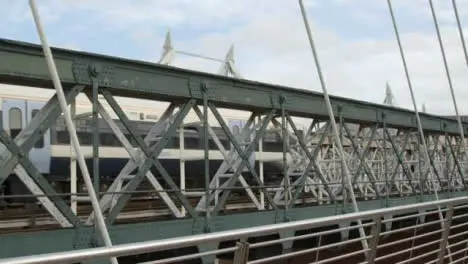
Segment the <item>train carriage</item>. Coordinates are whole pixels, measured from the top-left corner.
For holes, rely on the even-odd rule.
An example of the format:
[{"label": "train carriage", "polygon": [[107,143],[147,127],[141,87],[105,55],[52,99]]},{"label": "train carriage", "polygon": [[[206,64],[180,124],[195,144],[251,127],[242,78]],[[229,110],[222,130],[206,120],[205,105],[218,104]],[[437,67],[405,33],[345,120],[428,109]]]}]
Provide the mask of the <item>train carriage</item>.
[{"label": "train carriage", "polygon": [[[180,165],[180,157],[184,158],[186,169],[185,179],[187,188],[204,188],[204,131],[193,112],[184,120],[192,125],[184,125],[183,138],[184,148],[181,152],[180,145],[179,131],[172,136],[165,148],[159,156],[159,160],[175,182],[179,185]],[[52,184],[60,191],[67,192],[69,188],[70,174],[70,157],[71,151],[70,140],[63,115],[40,138],[29,153],[29,158],[41,174],[45,175]],[[99,165],[100,181],[103,186],[100,190],[104,191],[123,168],[130,157],[127,151],[122,145],[104,119],[99,118],[99,134],[100,138],[99,157]],[[47,98],[20,98],[11,97],[1,99],[1,124],[3,129],[14,138],[32,119],[46,103]],[[263,146],[262,155],[258,155],[258,145],[253,156],[255,160],[255,167],[258,173],[259,156],[264,161],[264,177],[276,177],[282,170],[282,142],[278,133],[270,131],[262,138]],[[92,105],[77,101],[77,108],[76,131],[89,171],[93,172],[92,150],[93,126],[92,117],[89,113]],[[143,108],[136,110],[123,106],[137,134],[143,138],[156,122],[158,114],[162,113],[164,108],[149,111]],[[210,175],[214,174],[224,160],[216,145],[210,136],[209,142],[210,162]],[[13,173],[4,184],[4,190],[6,194],[19,194],[30,193]],[[218,126],[214,130],[226,150],[230,149],[231,145],[223,130]],[[238,124],[241,119],[245,120],[249,116],[235,116],[231,115],[227,117],[229,124]],[[122,131],[134,147],[138,146],[124,128]],[[152,171],[157,178],[161,178],[160,173],[153,166]],[[121,127],[121,122],[113,115],[114,121]],[[81,170],[77,169],[78,178],[81,182]]]}]

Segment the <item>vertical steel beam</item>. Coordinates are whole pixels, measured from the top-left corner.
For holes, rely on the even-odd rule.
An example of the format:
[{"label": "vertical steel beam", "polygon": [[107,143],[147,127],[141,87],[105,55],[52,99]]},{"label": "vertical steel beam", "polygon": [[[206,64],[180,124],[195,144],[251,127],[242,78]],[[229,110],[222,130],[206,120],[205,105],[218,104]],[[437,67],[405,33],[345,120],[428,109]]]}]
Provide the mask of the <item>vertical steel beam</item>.
[{"label": "vertical steel beam", "polygon": [[[208,114],[208,103],[207,86],[203,83],[201,88],[203,97],[203,125],[204,147],[204,173],[205,195],[207,197],[209,197],[210,191],[210,172],[209,168],[210,164],[209,149],[209,144],[208,129],[209,125]],[[204,225],[205,232],[209,232],[210,228],[210,199],[205,199],[205,210],[206,208],[204,221],[205,227]]]},{"label": "vertical steel beam", "polygon": [[[47,63],[49,72],[50,72],[59,100],[62,110],[63,111],[71,139],[78,157],[78,161],[82,170],[83,177],[86,184],[93,208],[96,213],[99,228],[105,244],[107,247],[112,245],[106,226],[103,215],[100,209],[98,200],[95,194],[91,180],[80,146],[74,125],[73,124],[70,114],[68,110],[62,86],[59,78],[57,69],[54,62],[50,48],[47,42],[45,34],[40,20],[39,13],[36,6],[35,0],[30,0],[29,2],[31,10],[36,26],[38,34],[41,40]],[[117,258],[113,257],[110,261],[114,264],[118,264]]]},{"label": "vertical steel beam", "polygon": [[[77,214],[77,175],[76,152],[75,152],[72,144],[70,144],[70,205],[73,212],[73,213]],[[71,103],[70,111],[72,119],[73,119],[73,125],[77,124],[76,123],[76,99],[74,99]]]},{"label": "vertical steel beam", "polygon": [[[186,187],[185,166],[185,159],[184,155],[185,149],[185,141],[184,139],[185,135],[183,122],[180,126],[179,131],[179,154],[180,180],[180,188],[183,195],[185,195],[186,191],[185,189]],[[181,204],[181,212],[182,216],[186,216],[186,211],[185,207]]]},{"label": "vertical steel beam", "polygon": [[[263,156],[264,158],[263,149],[263,143],[264,137],[262,134],[259,139],[258,147],[259,171],[259,177],[262,184],[261,188],[262,187],[265,187],[264,178],[264,167]],[[264,191],[259,190],[260,194],[260,209],[265,209],[265,196],[263,192]],[[262,117],[260,114],[258,117],[258,123],[261,123]]]},{"label": "vertical steel beam", "polygon": [[394,186],[390,187],[390,183],[388,177],[388,169],[387,150],[387,144],[386,135],[385,131],[387,130],[387,126],[386,122],[385,113],[382,113],[382,140],[383,149],[384,169],[385,189],[385,194],[386,206],[388,206],[390,193],[393,187]]},{"label": "vertical steel beam", "polygon": [[288,217],[289,197],[290,185],[289,172],[288,174],[289,167],[287,163],[287,152],[289,136],[288,135],[286,119],[286,114],[284,108],[286,98],[283,96],[280,97],[281,117],[281,131],[283,137],[282,144],[282,153],[283,167],[284,189],[284,221],[287,221]]},{"label": "vertical steel beam", "polygon": [[95,74],[97,74],[96,69],[90,69],[92,78],[92,119],[93,125],[92,129],[93,135],[92,141],[93,147],[93,182],[95,191],[98,198],[99,198],[100,184],[99,156],[100,134],[99,118],[98,105],[98,99],[99,101],[98,95],[99,95],[97,78],[95,78]]}]

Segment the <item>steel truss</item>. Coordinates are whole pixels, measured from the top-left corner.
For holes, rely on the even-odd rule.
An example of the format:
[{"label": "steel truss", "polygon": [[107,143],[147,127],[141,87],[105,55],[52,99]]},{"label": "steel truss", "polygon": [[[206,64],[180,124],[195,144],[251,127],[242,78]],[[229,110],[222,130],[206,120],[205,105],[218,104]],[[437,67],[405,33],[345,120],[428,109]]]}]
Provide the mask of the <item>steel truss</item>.
[{"label": "steel truss", "polygon": [[[177,223],[193,222],[193,227],[179,233],[210,231],[225,212],[242,209],[265,211],[264,218],[272,217],[274,222],[298,219],[296,207],[324,205],[325,211],[334,206],[334,213],[349,212],[353,194],[363,204],[368,200],[379,200],[383,206],[393,206],[392,199],[402,197],[422,201],[434,193],[454,195],[467,191],[466,176],[466,156],[456,122],[450,119],[420,114],[424,139],[416,128],[412,112],[405,110],[334,97],[331,103],[344,153],[342,156],[332,130],[333,125],[324,110],[322,95],[231,78],[208,75],[141,63],[72,52],[54,50],[62,77],[67,104],[73,105],[78,94],[85,93],[92,105],[92,151],[93,177],[94,189],[101,190],[99,119],[105,121],[128,154],[128,160],[123,170],[117,175],[104,194],[99,194],[99,204],[110,230],[145,179],[158,196],[150,202],[159,201],[166,209],[150,209],[156,215],[163,215],[178,219]],[[94,225],[94,211],[83,217],[73,204],[75,194],[57,192],[46,175],[41,175],[28,154],[40,137],[46,133],[62,114],[58,99],[54,96],[14,139],[5,131],[0,132],[0,183],[4,183],[13,172],[61,227],[74,227],[78,231]],[[0,81],[26,85],[31,83],[48,84],[48,74],[16,62],[23,60],[24,64],[40,65],[43,61],[42,54],[32,46],[4,41],[0,42],[0,61]],[[116,96],[137,97],[170,104],[142,139],[141,133],[129,119],[117,101]],[[180,153],[171,158],[180,160],[180,175],[171,175],[161,162],[161,156],[171,138],[178,132],[180,136]],[[184,127],[195,122],[202,125],[203,146],[199,154],[189,155],[184,148]],[[206,169],[194,179],[203,185],[202,190],[185,181],[185,166],[192,161],[203,161]],[[223,108],[238,109],[247,112],[244,125],[237,130],[231,127]],[[263,150],[263,144],[267,131],[278,134],[280,150]],[[233,52],[228,52],[222,73],[233,71]],[[223,160],[215,171],[210,171],[209,164],[215,155]],[[226,149],[214,127],[220,128],[231,148]],[[273,175],[264,173],[265,163],[278,168]],[[347,166],[351,177],[351,189],[343,175],[347,174],[343,168]],[[425,158],[422,141],[426,142],[430,158]],[[144,213],[132,212],[131,218],[143,217]],[[218,150],[210,150],[209,140],[213,141]],[[244,199],[231,199],[240,192]],[[103,96],[109,107],[104,106],[99,96]],[[111,119],[110,109],[114,112],[118,120]]]},{"label": "steel truss", "polygon": [[[147,216],[147,212],[122,213],[143,181],[148,182],[158,196],[149,202],[157,202],[166,208],[150,209],[152,215],[168,217],[175,219],[191,219],[195,225],[190,232],[204,232],[216,229],[216,219],[233,210],[254,210],[274,213],[275,222],[295,219],[299,207],[328,205],[334,207],[335,214],[351,212],[349,192],[343,175],[342,164],[331,130],[331,122],[324,116],[308,119],[285,110],[279,111],[275,108],[247,111],[245,124],[237,131],[231,127],[223,109],[208,95],[216,86],[202,84],[202,99],[174,99],[169,101],[166,109],[143,137],[124,112],[112,90],[98,83],[86,86],[79,85],[66,89],[66,98],[68,105],[73,102],[78,94],[84,93],[93,105],[92,123],[97,127],[98,118],[105,121],[128,154],[128,162],[103,194],[99,195],[99,205],[111,234],[117,219],[125,216],[136,219]],[[466,157],[461,150],[460,137],[454,133],[429,131],[424,134],[435,179],[428,178],[429,170],[422,153],[419,135],[414,127],[403,128],[388,125],[386,115],[379,116],[379,122],[351,122],[346,119],[346,108],[337,112],[337,125],[351,177],[354,194],[359,203],[369,200],[379,200],[382,206],[393,206],[392,200],[401,197],[410,197],[422,201],[434,193],[435,188],[440,195],[450,196],[457,192],[466,191]],[[23,130],[13,139],[4,132],[0,133],[1,151],[0,178],[3,182],[10,173],[15,173],[59,225],[64,228],[73,227],[78,231],[74,247],[88,247],[90,243],[99,244],[99,238],[92,232],[79,231],[94,226],[95,218],[94,212],[84,216],[79,209],[76,214],[71,204],[65,198],[73,195],[55,191],[46,175],[41,175],[27,154],[41,136],[57,121],[62,113],[55,95],[49,101]],[[185,166],[190,176],[190,161],[208,161],[215,156],[222,161],[216,171],[205,170],[203,176],[195,179],[205,187],[201,190],[185,180]],[[172,158],[181,160],[180,175],[170,175],[167,168],[161,163],[161,155],[170,139],[177,134],[181,135],[178,154]],[[184,127],[193,123],[202,124],[204,142],[200,153],[195,155],[184,152]],[[278,152],[264,151],[263,146],[266,132],[276,134],[281,148]],[[93,129],[93,155],[86,158],[99,165],[99,129]],[[264,174],[263,167],[266,163],[279,165],[276,175]],[[94,167],[92,175],[96,190],[103,187],[99,179],[99,167]],[[230,148],[221,142],[221,133],[214,128],[220,128]],[[217,149],[209,149],[208,140],[212,140]],[[111,110],[116,114],[117,120],[111,118]],[[343,230],[342,235],[345,239],[349,234]],[[289,104],[286,97],[284,104]]]},{"label": "steel truss", "polygon": [[[110,193],[100,196],[101,209],[108,212],[106,218],[109,223],[113,223],[143,179],[147,179],[167,208],[170,214],[177,218],[202,216],[208,210],[212,217],[227,209],[227,201],[233,189],[243,189],[249,200],[242,202],[243,206],[263,210],[281,210],[301,204],[327,203],[341,205],[345,211],[347,200],[340,162],[330,132],[330,123],[324,118],[310,120],[307,130],[298,130],[303,125],[287,111],[284,115],[285,125],[280,120],[284,117],[274,109],[265,113],[253,112],[240,133],[234,133],[223,118],[221,110],[208,100],[206,106],[210,124],[207,128],[207,133],[218,148],[223,161],[218,169],[209,180],[209,188],[198,194],[197,202],[193,205],[190,185],[183,190],[173,180],[181,175],[169,175],[158,159],[169,139],[185,122],[194,122],[195,116],[201,123],[205,122],[205,107],[195,100],[172,102],[144,138],[140,137],[110,91],[102,86],[99,91],[118,117],[120,124],[111,118],[109,112],[98,99],[95,103],[101,118],[105,120],[129,155],[129,162],[106,191]],[[436,179],[432,181],[428,177],[428,170],[420,151],[420,139],[415,129],[400,129],[388,127],[383,116],[382,122],[374,124],[347,123],[342,114],[337,123],[346,153],[346,160],[353,178],[353,189],[359,200],[378,199],[385,201],[393,197],[414,196],[433,193],[435,188],[438,192],[455,192],[466,190],[466,156],[460,152],[460,138],[455,135],[427,133],[425,139],[429,149],[430,161]],[[3,144],[0,176],[3,182],[13,171],[63,228],[82,224],[62,197],[58,195],[46,178],[40,174],[26,155],[42,134],[62,115],[55,95],[13,140],[4,132],[0,134],[0,140]],[[270,157],[265,157],[266,153],[260,152],[258,146],[267,131],[278,133],[285,145],[284,152],[270,153]],[[280,170],[276,179],[263,176],[255,162],[273,160],[280,164],[285,161],[286,178]],[[232,147],[226,150],[213,130],[213,126],[221,127]],[[66,91],[67,103],[71,102],[86,87],[76,86]],[[153,165],[160,174],[163,180],[156,179],[150,169]],[[204,156],[186,158],[182,151],[180,158],[187,160],[204,160]],[[93,103],[92,91],[88,90],[86,94]],[[91,213],[86,223],[92,223],[93,217]],[[130,138],[124,136],[124,130],[129,132]],[[131,139],[137,143],[136,148],[130,143]],[[137,168],[137,174],[131,174]]]}]

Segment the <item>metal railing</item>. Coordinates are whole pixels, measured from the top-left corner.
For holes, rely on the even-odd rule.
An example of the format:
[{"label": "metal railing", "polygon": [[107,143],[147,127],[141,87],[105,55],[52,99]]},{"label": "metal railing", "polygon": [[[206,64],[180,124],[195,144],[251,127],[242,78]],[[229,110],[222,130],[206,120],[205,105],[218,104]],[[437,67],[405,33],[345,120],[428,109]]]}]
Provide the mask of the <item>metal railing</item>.
[{"label": "metal railing", "polygon": [[[462,218],[468,217],[468,213],[461,213],[461,209],[468,208],[468,197],[463,197],[390,208],[346,214],[314,219],[269,225],[214,233],[143,242],[80,250],[23,257],[0,260],[0,264],[71,263],[156,252],[235,240],[240,241],[233,247],[225,248],[172,258],[163,259],[145,263],[177,263],[184,260],[200,258],[204,256],[224,254],[234,252],[234,263],[268,263],[273,260],[293,258],[307,254],[308,262],[317,263],[331,263],[335,261],[353,257],[353,261],[348,263],[374,263],[382,261],[394,263],[422,263],[446,263],[446,259],[451,263],[463,263],[467,258],[468,222]],[[248,260],[251,249],[304,239],[313,237],[318,238],[315,247],[297,250],[273,256]],[[322,227],[339,226],[332,229],[313,233],[254,243],[248,243],[248,238],[263,236],[288,231],[306,230]],[[346,232],[362,228],[366,230],[365,238],[369,245],[368,249],[361,249],[361,237],[344,239],[326,244],[321,242],[323,237],[336,233]],[[393,227],[382,232],[389,223],[400,223],[414,219],[416,223],[398,228]],[[339,254],[319,254],[332,248],[344,250],[348,248],[349,253],[344,251]],[[442,220],[439,220],[437,208],[440,208],[444,216]],[[350,225],[360,221],[362,225]],[[355,245],[353,250],[349,251],[350,245]],[[465,231],[455,231],[464,227]],[[432,215],[435,220],[430,220]]]}]

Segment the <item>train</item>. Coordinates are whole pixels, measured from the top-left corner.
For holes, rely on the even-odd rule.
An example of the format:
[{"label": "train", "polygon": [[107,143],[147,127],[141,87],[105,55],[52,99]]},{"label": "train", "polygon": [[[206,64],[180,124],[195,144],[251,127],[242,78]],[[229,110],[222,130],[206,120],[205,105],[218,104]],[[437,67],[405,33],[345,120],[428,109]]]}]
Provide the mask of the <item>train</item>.
[{"label": "train", "polygon": [[[204,134],[203,125],[192,110],[184,120],[185,125],[176,132],[170,139],[165,148],[159,156],[159,160],[176,184],[180,184],[179,180],[180,170],[180,158],[185,159],[186,173],[185,179],[187,188],[204,188]],[[59,192],[67,192],[70,180],[70,161],[71,150],[69,134],[63,115],[41,136],[29,153],[29,158],[41,174],[45,176]],[[53,94],[53,90],[40,89],[42,92],[24,92],[28,89],[38,89],[25,87],[12,87],[8,85],[1,85],[0,90],[1,118],[0,122],[1,128],[13,138],[28,124]],[[130,157],[105,120],[99,117],[99,176],[103,192],[124,167]],[[278,177],[283,170],[282,159],[283,144],[279,132],[270,127],[262,139],[262,152],[260,156],[258,144],[253,156],[256,160],[254,165],[257,171],[260,158],[263,162],[265,177]],[[143,138],[155,123],[168,104],[164,102],[146,102],[148,106],[141,100],[121,103],[122,108],[128,117],[136,133]],[[76,101],[76,131],[89,171],[93,173],[93,149],[92,142],[94,125],[91,113],[92,107],[85,95],[79,95]],[[15,174],[11,174],[3,184],[2,189],[5,195],[13,195],[29,193]],[[223,109],[221,113],[232,129],[236,126],[242,126],[249,117],[249,113],[245,112]],[[224,159],[216,145],[210,137],[209,141],[210,171],[212,177]],[[210,116],[210,125],[225,148],[229,150],[232,146],[219,124],[213,124],[214,117]],[[121,123],[108,105],[103,106],[119,126],[123,127]],[[137,147],[136,142],[132,141],[128,132],[124,128],[123,132],[133,146]],[[162,178],[158,170],[154,166],[150,169],[157,178]],[[180,148],[180,129],[183,129],[183,152]],[[78,179],[82,179],[79,167],[77,173]]]}]

